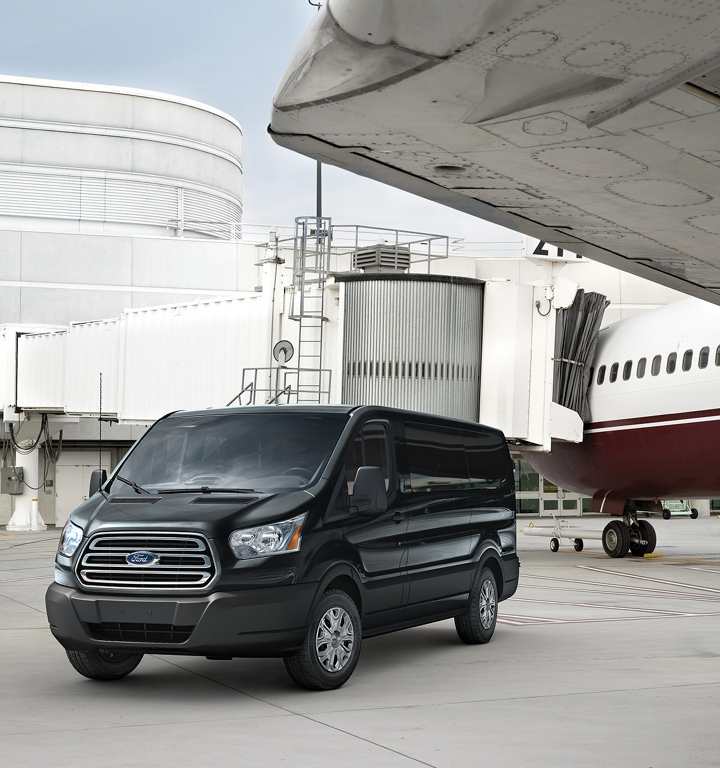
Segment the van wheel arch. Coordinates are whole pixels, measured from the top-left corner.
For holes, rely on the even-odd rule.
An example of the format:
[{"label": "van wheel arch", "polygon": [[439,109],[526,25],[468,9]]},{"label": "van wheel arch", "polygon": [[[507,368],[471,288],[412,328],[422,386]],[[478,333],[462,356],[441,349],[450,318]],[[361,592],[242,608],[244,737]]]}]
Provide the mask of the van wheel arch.
[{"label": "van wheel arch", "polygon": [[479,560],[477,565],[475,578],[479,578],[480,572],[486,567],[491,571],[496,582],[498,601],[501,601],[504,590],[504,581],[502,567],[498,557],[494,550],[484,554]]},{"label": "van wheel arch", "polygon": [[363,605],[362,588],[360,579],[353,567],[347,564],[334,567],[327,573],[323,576],[318,587],[313,605],[317,604],[324,594],[331,590],[339,590],[345,592],[355,603],[361,618],[363,614]]}]

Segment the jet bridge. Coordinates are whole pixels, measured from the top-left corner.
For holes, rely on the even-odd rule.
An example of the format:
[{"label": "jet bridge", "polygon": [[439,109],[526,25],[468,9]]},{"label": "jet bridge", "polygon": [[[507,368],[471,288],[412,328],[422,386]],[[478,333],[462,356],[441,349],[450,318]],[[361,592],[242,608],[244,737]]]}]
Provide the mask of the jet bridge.
[{"label": "jet bridge", "polygon": [[126,424],[146,424],[172,410],[272,403],[371,403],[410,408],[486,423],[501,428],[512,443],[528,449],[549,450],[553,438],[579,442],[587,409],[586,393],[594,346],[606,302],[603,296],[585,293],[562,277],[563,259],[539,256],[519,259],[512,264],[457,257],[444,235],[362,227],[338,227],[330,219],[298,218],[296,236],[284,242],[274,238],[259,247],[260,289],[250,296],[127,310],[119,317],[55,327],[4,326],[0,331],[0,404],[5,422],[16,423],[42,413],[52,422],[103,418]]}]

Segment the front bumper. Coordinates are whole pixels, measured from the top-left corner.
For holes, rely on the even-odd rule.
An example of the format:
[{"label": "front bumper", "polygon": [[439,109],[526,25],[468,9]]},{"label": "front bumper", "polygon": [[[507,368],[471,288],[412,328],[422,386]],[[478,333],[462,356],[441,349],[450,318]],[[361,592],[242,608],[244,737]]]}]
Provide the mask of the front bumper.
[{"label": "front bumper", "polygon": [[67,649],[122,648],[132,652],[216,656],[276,656],[288,653],[299,647],[305,635],[307,621],[317,584],[303,584],[257,588],[233,592],[216,592],[205,596],[173,597],[92,594],[53,583],[46,592],[46,608],[52,634]]}]

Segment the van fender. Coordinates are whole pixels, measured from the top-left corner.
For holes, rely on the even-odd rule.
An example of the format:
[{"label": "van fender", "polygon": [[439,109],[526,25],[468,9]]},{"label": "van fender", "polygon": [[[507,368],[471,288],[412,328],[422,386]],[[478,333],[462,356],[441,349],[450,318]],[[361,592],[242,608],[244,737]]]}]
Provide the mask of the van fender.
[{"label": "van fender", "polygon": [[504,579],[502,563],[502,551],[496,543],[490,540],[485,540],[479,545],[474,557],[476,564],[476,570],[473,579],[473,585],[476,580],[485,566],[489,566],[493,572],[497,583],[498,596],[502,595],[504,591]]},{"label": "van fender", "polygon": [[[331,583],[338,578],[349,578],[354,584],[357,594],[360,599],[359,611],[362,617],[362,607],[363,583],[360,574],[354,565],[348,562],[341,562],[333,565],[325,572],[318,582],[312,604],[313,609]],[[353,598],[357,597],[353,594]]]}]

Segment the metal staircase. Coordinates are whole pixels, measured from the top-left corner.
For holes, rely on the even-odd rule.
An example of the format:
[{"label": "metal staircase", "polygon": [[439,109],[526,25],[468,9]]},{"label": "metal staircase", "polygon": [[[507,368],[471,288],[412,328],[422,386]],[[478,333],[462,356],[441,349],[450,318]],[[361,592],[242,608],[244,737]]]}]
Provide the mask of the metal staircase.
[{"label": "metal staircase", "polygon": [[332,227],[330,218],[320,217],[297,217],[295,224],[293,271],[293,291],[290,318],[299,323],[298,336],[296,398],[298,404],[319,404],[329,399],[329,371],[322,368],[324,325],[327,319],[324,314],[325,285],[329,274],[332,239]]}]

